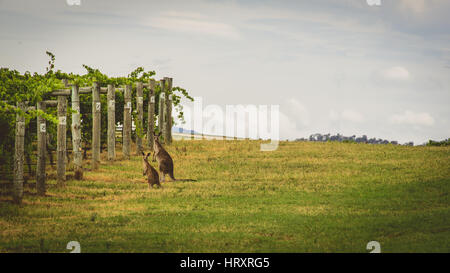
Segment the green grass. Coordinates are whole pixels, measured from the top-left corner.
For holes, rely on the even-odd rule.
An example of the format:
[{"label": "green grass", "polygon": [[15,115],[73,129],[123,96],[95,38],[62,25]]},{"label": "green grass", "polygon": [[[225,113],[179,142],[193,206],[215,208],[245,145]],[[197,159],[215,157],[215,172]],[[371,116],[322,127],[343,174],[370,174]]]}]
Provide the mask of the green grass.
[{"label": "green grass", "polygon": [[26,190],[22,206],[13,205],[6,194],[0,194],[0,252],[68,252],[65,247],[69,241],[79,241],[83,252],[367,252],[366,244],[373,240],[380,242],[382,252],[450,252],[450,147],[414,147],[339,143],[281,142],[278,150],[271,152],[259,151],[260,141],[205,141],[177,141],[168,149],[175,161],[175,177],[196,179],[196,182],[166,182],[161,189],[149,189],[142,174],[141,157],[134,157],[129,161],[104,162],[98,172],[85,172],[84,181],[68,180],[66,188],[57,188],[54,180],[49,180],[48,197],[38,197],[31,186]]}]

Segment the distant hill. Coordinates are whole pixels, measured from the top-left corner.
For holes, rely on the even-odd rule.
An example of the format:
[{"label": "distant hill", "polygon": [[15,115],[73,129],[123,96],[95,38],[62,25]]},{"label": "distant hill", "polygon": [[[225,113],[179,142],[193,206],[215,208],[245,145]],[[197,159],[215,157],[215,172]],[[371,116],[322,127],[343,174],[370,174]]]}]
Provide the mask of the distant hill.
[{"label": "distant hill", "polygon": [[196,135],[201,133],[196,132],[193,130],[189,130],[179,127],[174,127],[176,126],[172,127],[172,133],[176,133],[189,134],[194,134]]}]

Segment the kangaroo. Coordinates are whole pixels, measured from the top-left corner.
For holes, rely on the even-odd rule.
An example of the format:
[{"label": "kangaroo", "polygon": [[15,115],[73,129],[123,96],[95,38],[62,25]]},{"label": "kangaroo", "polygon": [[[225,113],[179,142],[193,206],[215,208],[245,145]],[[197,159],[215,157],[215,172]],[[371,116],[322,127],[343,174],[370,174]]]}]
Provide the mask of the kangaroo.
[{"label": "kangaroo", "polygon": [[161,175],[161,179],[163,183],[165,180],[165,175],[168,174],[171,179],[171,181],[195,181],[197,180],[189,179],[176,179],[174,176],[173,171],[174,167],[172,158],[169,154],[163,147],[159,141],[159,137],[161,136],[161,131],[159,134],[153,133],[154,135],[154,143],[153,147],[154,149],[154,156],[158,162]]},{"label": "kangaroo", "polygon": [[169,154],[163,147],[159,141],[159,137],[161,136],[161,131],[158,135],[154,133],[154,146],[153,144],[154,152],[154,159],[156,156],[156,159],[158,163],[160,172],[161,172],[161,178],[160,178],[164,183],[165,179],[165,175],[168,174],[172,181],[176,180],[173,174],[173,161],[170,155]]},{"label": "kangaroo", "polygon": [[146,156],[144,152],[141,152],[143,156],[143,175],[146,175],[149,186],[149,188],[153,188],[153,187],[155,184],[161,187],[160,183],[159,178],[158,172],[149,164],[148,159],[151,153],[148,153]]}]

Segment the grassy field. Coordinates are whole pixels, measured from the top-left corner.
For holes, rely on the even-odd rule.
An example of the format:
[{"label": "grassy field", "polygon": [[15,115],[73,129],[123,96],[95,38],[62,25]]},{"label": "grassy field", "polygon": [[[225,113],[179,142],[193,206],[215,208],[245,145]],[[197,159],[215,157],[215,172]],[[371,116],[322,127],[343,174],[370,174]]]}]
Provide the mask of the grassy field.
[{"label": "grassy field", "polygon": [[450,252],[450,147],[407,147],[403,146],[331,143],[281,142],[278,150],[271,152],[260,152],[259,141],[205,141],[177,141],[168,149],[175,161],[175,177],[196,179],[196,182],[166,182],[161,189],[149,189],[142,174],[141,157],[134,156],[130,161],[104,162],[98,172],[86,172],[84,181],[68,180],[66,188],[58,188],[54,179],[49,181],[48,197],[37,197],[32,183],[26,188],[23,205],[19,207],[12,204],[6,193],[0,194],[0,252],[69,252],[66,248],[68,241],[80,241],[82,252],[366,252],[367,242],[374,240],[380,242],[382,252]]}]

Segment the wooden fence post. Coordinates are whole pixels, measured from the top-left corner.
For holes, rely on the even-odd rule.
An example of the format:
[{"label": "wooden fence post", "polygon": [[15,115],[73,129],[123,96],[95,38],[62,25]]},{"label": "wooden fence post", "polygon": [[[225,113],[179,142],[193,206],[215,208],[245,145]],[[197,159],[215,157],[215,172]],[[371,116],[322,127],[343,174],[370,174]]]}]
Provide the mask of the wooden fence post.
[{"label": "wooden fence post", "polygon": [[108,138],[107,142],[108,148],[108,160],[114,160],[115,158],[115,89],[114,85],[110,84],[108,84],[107,98],[108,104]]},{"label": "wooden fence post", "polygon": [[153,135],[155,124],[154,116],[155,112],[155,97],[154,93],[155,89],[155,83],[154,79],[151,79],[149,85],[149,92],[148,113],[148,121],[147,132],[148,146],[150,150],[153,150],[153,145],[154,137]]},{"label": "wooden fence post", "polygon": [[170,142],[171,144],[173,140],[172,133],[173,122],[172,117],[173,99],[172,89],[173,85],[173,78],[170,78],[170,92],[171,92],[169,108],[169,118],[170,116],[169,122],[170,130],[169,132]]},{"label": "wooden fence post", "polygon": [[[24,179],[23,174],[24,152],[24,147],[25,125],[25,117],[20,114],[16,114],[16,119],[15,142],[14,170],[13,195],[13,199],[14,203],[19,204],[22,202],[23,192],[23,185]],[[23,111],[25,111],[25,103],[21,102],[17,102],[17,107]]]},{"label": "wooden fence post", "polygon": [[132,109],[131,100],[131,91],[132,87],[131,85],[127,85],[125,86],[124,97],[124,121],[122,130],[123,134],[123,155],[125,159],[129,159],[130,157],[131,143],[131,131],[132,127],[131,114]]},{"label": "wooden fence post", "polygon": [[165,124],[164,126],[165,130],[164,135],[166,145],[167,144],[171,144],[172,142],[172,132],[171,134],[172,126],[172,100],[171,96],[172,84],[172,78],[166,78],[167,85],[167,89],[165,93],[165,112],[164,110]]},{"label": "wooden fence post", "polygon": [[82,156],[81,137],[80,109],[79,88],[77,85],[72,85],[72,95],[71,99],[72,105],[72,110],[76,111],[72,115],[72,141],[73,151],[74,173],[74,178],[78,180],[82,180],[83,178]]},{"label": "wooden fence post", "polygon": [[98,169],[100,162],[100,144],[101,122],[101,113],[100,90],[100,85],[96,82],[94,82],[92,90],[92,109],[93,121],[92,144],[92,169],[94,170]]},{"label": "wooden fence post", "polygon": [[137,82],[136,85],[136,101],[137,117],[137,121],[135,125],[136,127],[136,155],[140,155],[143,150],[142,142],[142,138],[139,134],[143,134],[143,82]]},{"label": "wooden fence post", "polygon": [[[46,148],[47,150],[46,143],[46,121],[43,117],[39,116],[37,118],[37,158],[36,181],[36,186],[37,194],[44,197],[46,190],[46,184],[45,186],[46,178]],[[46,108],[46,103],[42,101],[37,103],[37,109],[45,112]]]},{"label": "wooden fence post", "polygon": [[[164,138],[165,134],[165,88],[165,79],[161,79],[160,82],[160,87],[159,106],[158,121],[159,133],[160,131],[163,138]],[[164,144],[166,140],[164,139],[164,140]]]},{"label": "wooden fence post", "polygon": [[67,117],[66,119],[67,111],[67,100],[65,96],[58,96],[58,106],[57,104],[58,119],[59,121],[57,129],[57,182],[58,186],[64,186],[66,178],[65,174],[66,168],[65,160],[66,156],[66,131]]}]

